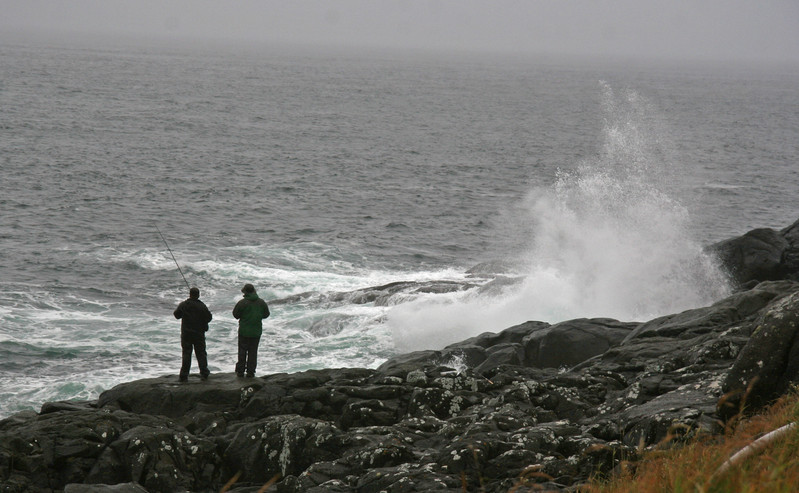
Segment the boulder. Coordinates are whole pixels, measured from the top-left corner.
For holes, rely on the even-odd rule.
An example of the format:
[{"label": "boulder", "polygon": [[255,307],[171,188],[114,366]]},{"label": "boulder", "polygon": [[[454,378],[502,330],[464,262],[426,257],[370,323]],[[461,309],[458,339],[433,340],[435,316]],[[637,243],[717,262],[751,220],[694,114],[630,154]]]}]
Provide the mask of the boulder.
[{"label": "boulder", "polygon": [[210,438],[193,435],[179,425],[169,422],[141,424],[128,429],[104,449],[85,478],[86,483],[97,483],[134,482],[143,486],[149,491],[196,491],[204,489],[206,485],[220,482],[221,462],[217,451],[216,442]]},{"label": "boulder", "polygon": [[783,254],[781,262],[782,266],[782,270],[785,274],[786,278],[799,281],[799,220],[781,231],[781,233],[788,243],[788,247]]},{"label": "boulder", "polygon": [[119,484],[110,485],[98,484],[67,484],[64,489],[64,493],[147,493],[147,489],[137,483],[121,483]]},{"label": "boulder", "polygon": [[709,306],[690,310],[657,318],[639,325],[626,336],[622,342],[626,343],[635,338],[663,336],[668,337],[677,337],[684,333],[689,332],[694,334],[711,331],[716,328],[728,326],[746,319],[757,313],[776,298],[796,290],[796,283],[789,281],[777,281],[760,283],[750,290],[736,293]]},{"label": "boulder", "polygon": [[744,286],[749,283],[784,279],[799,280],[799,220],[788,227],[779,231],[768,228],[763,228],[752,230],[741,236],[722,241],[708,247],[708,251],[717,257],[736,285]]},{"label": "boulder", "polygon": [[139,414],[161,415],[173,418],[184,416],[194,412],[207,411],[213,412],[234,410],[240,405],[241,401],[247,397],[248,389],[260,388],[262,381],[254,379],[239,379],[233,374],[212,374],[207,380],[203,380],[197,375],[191,375],[188,382],[179,382],[178,375],[173,375],[135,381],[119,385],[101,394],[98,400],[99,407],[119,409]]},{"label": "boulder", "polygon": [[622,342],[639,324],[635,323],[624,323],[612,319],[599,318],[595,319],[577,319],[534,330],[524,337],[523,342],[525,356],[524,365],[545,368],[568,368],[576,365],[590,358],[603,353]]},{"label": "boulder", "polygon": [[740,237],[723,241],[714,245],[713,250],[727,269],[731,277],[739,284],[744,284],[750,281],[762,281],[782,279],[783,275],[781,262],[783,254],[789,245],[787,241],[779,232],[769,228],[761,228],[749,232]]},{"label": "boulder", "polygon": [[521,365],[545,368],[557,368],[570,367],[597,355],[618,344],[640,324],[634,322],[628,323],[604,318],[572,320],[553,325],[543,322],[529,321],[509,328],[497,333],[488,332],[448,346],[441,350],[418,351],[392,358],[379,367],[378,371],[399,375],[418,366],[443,366],[474,368],[479,372],[501,365]]},{"label": "boulder", "polygon": [[726,377],[722,387],[726,397],[720,402],[719,412],[723,417],[728,418],[747,408],[758,409],[788,390],[790,385],[799,383],[799,292],[795,292],[783,297],[769,307],[756,322],[754,331],[741,351],[740,355]]},{"label": "boulder", "polygon": [[229,440],[222,455],[228,478],[240,473],[240,480],[246,482],[265,483],[276,476],[299,475],[314,463],[336,460],[341,454],[347,439],[342,432],[328,422],[310,419],[294,415],[282,415],[267,418],[241,427]]}]

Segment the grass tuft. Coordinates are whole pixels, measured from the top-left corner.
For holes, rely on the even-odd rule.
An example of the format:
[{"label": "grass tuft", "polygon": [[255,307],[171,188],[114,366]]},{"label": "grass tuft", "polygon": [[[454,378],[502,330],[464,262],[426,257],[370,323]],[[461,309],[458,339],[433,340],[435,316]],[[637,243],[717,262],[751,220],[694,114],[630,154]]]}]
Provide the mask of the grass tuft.
[{"label": "grass tuft", "polygon": [[[799,392],[795,389],[770,406],[761,414],[749,417],[739,416],[729,422],[723,435],[699,435],[680,446],[667,449],[658,448],[644,451],[639,462],[618,467],[610,480],[595,479],[581,488],[581,492],[602,493],[718,493],[739,492],[743,493],[796,492],[799,479],[799,426],[788,427],[775,434],[776,438],[755,443],[759,438],[790,423],[799,422]],[[737,453],[753,443],[755,444],[740,461],[728,461]]]}]

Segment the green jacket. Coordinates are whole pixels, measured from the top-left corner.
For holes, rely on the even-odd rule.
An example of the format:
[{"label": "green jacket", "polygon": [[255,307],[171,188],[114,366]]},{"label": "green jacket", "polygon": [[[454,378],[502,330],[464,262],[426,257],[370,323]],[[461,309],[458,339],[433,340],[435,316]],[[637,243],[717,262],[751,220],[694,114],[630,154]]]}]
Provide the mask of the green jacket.
[{"label": "green jacket", "polygon": [[262,320],[269,316],[270,312],[266,302],[262,299],[258,297],[257,293],[248,293],[236,304],[232,312],[234,317],[239,320],[239,336],[250,337],[260,337],[262,333]]}]

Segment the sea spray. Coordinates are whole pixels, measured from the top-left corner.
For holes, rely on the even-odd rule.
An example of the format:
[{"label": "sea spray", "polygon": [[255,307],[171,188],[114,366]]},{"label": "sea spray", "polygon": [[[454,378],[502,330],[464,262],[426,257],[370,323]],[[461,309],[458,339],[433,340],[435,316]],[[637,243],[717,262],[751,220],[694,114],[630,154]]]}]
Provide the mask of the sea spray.
[{"label": "sea spray", "polygon": [[[561,266],[539,262],[530,300],[517,294],[533,269],[539,235],[531,208],[544,194],[556,204],[556,170],[561,167],[564,184],[576,178],[578,165],[594,165],[605,156],[603,130],[642,144],[638,162],[663,163],[671,179],[657,179],[655,187],[690,210],[692,226],[705,244],[740,235],[755,227],[782,227],[796,221],[799,182],[796,170],[796,74],[764,70],[719,71],[718,67],[604,66],[599,70],[610,80],[624,80],[657,104],[609,97],[603,114],[596,87],[597,66],[451,59],[441,67],[421,60],[352,56],[329,58],[289,55],[272,61],[259,57],[225,57],[225,70],[205,51],[173,53],[124,48],[111,58],[105,49],[18,45],[2,49],[4,118],[0,154],[5,172],[0,184],[3,217],[0,234],[0,418],[54,400],[96,398],[100,391],[130,380],[177,373],[180,363],[180,325],[171,312],[187,296],[169,254],[153,235],[153,222],[163,230],[190,282],[196,283],[214,316],[207,338],[211,372],[231,372],[235,364],[237,325],[230,312],[247,281],[275,306],[259,354],[259,374],[329,367],[376,367],[398,351],[385,320],[386,312],[413,299],[452,300],[454,317],[422,310],[418,317],[425,332],[410,335],[431,344],[435,332],[456,338],[455,329],[500,330],[528,317],[555,320],[574,307],[575,285],[559,281]],[[509,254],[525,257],[524,268],[476,288],[493,269],[465,272],[464,268]],[[551,313],[538,317],[528,301],[545,300]],[[507,208],[515,237],[497,227]],[[374,289],[394,282],[416,283],[398,291]],[[471,294],[445,294],[444,280]],[[674,166],[691,164],[683,185]],[[665,152],[674,138],[679,159]],[[657,131],[656,119],[668,122],[665,133]],[[95,77],[98,62],[105,76]]]},{"label": "sea spray", "polygon": [[602,83],[605,118],[603,126],[604,146],[597,157],[580,163],[572,170],[561,170],[550,187],[532,189],[516,209],[520,230],[532,232],[528,246],[520,257],[519,282],[498,291],[474,290],[442,296],[428,296],[394,308],[386,316],[397,348],[405,351],[440,347],[486,331],[497,331],[528,320],[555,322],[582,317],[610,317],[626,321],[642,320],[711,303],[728,293],[727,280],[714,261],[691,236],[689,211],[675,198],[682,167],[664,141],[667,133],[655,117],[650,103],[633,91],[618,99],[607,84]]}]

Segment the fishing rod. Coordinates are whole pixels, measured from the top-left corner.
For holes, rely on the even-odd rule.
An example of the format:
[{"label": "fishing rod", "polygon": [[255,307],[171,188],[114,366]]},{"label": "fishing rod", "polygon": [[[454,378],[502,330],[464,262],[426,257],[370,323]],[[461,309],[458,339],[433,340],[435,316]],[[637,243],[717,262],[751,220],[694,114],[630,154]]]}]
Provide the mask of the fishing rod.
[{"label": "fishing rod", "polygon": [[180,273],[188,289],[191,289],[189,284],[184,275],[171,249],[166,239],[160,230],[157,225],[154,225],[159,234],[164,242]]}]

